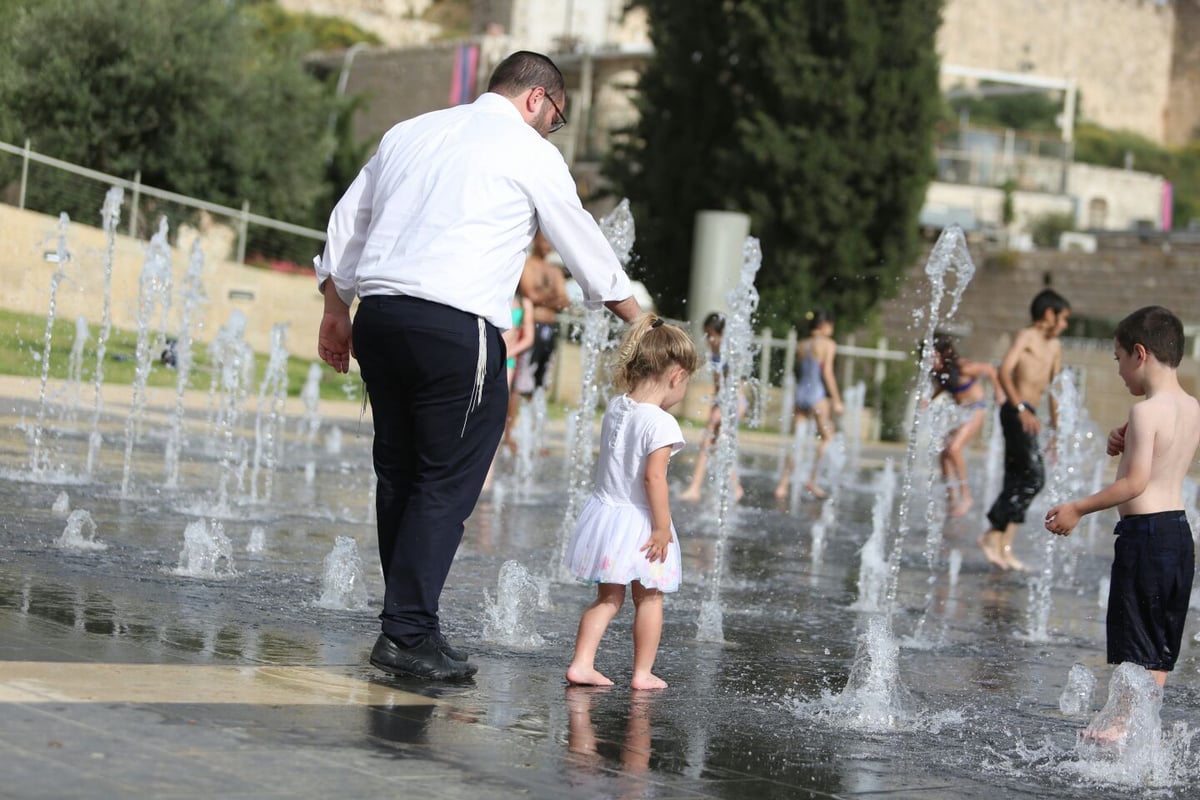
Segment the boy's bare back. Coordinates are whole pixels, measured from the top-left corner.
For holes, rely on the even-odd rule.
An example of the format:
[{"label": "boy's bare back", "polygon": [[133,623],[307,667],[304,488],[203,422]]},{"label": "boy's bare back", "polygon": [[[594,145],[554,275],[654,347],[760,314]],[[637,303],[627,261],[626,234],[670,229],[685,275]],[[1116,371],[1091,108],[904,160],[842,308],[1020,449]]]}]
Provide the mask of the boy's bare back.
[{"label": "boy's bare back", "polygon": [[1119,480],[1134,471],[1149,470],[1149,477],[1144,489],[1139,495],[1117,506],[1121,516],[1183,509],[1182,485],[1200,443],[1200,403],[1177,385],[1158,392],[1134,405],[1124,430],[1124,451],[1115,477]]}]

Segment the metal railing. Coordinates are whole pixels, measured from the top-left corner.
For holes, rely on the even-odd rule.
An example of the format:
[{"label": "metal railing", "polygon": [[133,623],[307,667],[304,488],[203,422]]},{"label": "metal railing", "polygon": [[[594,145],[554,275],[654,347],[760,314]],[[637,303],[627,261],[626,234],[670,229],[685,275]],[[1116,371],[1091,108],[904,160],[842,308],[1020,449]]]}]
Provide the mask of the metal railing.
[{"label": "metal railing", "polygon": [[27,139],[24,148],[0,141],[0,200],[20,208],[55,215],[66,209],[94,209],[96,224],[109,187],[120,187],[129,194],[122,208],[121,230],[134,238],[153,231],[158,218],[165,215],[174,228],[189,224],[207,235],[220,236],[223,230],[230,241],[229,259],[238,263],[275,262],[307,268],[313,256],[322,249],[326,234],[322,231],[253,214],[247,202],[240,209],[206,201],[142,184],[139,171],[132,179],[107,174],[35,152]]}]

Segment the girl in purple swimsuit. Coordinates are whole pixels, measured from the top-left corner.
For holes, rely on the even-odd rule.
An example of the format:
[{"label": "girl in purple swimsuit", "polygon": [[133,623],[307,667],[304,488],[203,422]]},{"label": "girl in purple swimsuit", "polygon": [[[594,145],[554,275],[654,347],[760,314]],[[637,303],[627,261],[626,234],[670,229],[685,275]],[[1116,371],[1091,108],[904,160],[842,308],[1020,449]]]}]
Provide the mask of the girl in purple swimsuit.
[{"label": "girl in purple swimsuit", "polygon": [[962,422],[948,434],[940,456],[941,469],[947,489],[947,505],[949,517],[965,516],[973,504],[967,474],[964,449],[981,428],[985,418],[987,405],[986,392],[981,380],[986,379],[991,383],[997,404],[1004,402],[994,367],[989,363],[969,361],[957,355],[952,336],[938,331],[933,340],[934,352],[931,378],[934,383],[933,398],[945,392],[950,394],[962,414]]}]

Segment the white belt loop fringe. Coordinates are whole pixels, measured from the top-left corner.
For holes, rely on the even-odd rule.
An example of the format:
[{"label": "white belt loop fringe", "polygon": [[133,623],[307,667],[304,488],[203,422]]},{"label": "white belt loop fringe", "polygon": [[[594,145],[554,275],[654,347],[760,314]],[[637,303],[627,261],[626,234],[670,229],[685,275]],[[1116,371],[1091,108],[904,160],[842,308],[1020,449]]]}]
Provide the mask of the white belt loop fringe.
[{"label": "white belt loop fringe", "polygon": [[474,383],[468,405],[460,438],[465,437],[465,429],[471,412],[481,404],[484,383],[486,371],[487,347],[485,322],[482,317],[478,317],[478,352]]}]

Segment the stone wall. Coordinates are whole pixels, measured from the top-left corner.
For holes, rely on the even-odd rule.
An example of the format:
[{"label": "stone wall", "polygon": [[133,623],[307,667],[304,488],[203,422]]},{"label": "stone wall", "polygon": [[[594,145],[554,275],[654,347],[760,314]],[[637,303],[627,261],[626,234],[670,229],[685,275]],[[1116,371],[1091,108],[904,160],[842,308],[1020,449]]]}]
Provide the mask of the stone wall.
[{"label": "stone wall", "polygon": [[[216,235],[201,241],[206,256],[203,280],[205,297],[198,330],[192,336],[201,343],[210,341],[236,308],[247,316],[246,340],[258,353],[270,352],[270,328],[277,323],[288,323],[287,344],[290,354],[314,360],[323,302],[312,277],[275,272],[225,261],[229,243]],[[5,287],[2,306],[8,310],[39,315],[48,314],[51,280],[57,265],[46,260],[45,254],[56,250],[57,220],[53,217],[0,204],[0,281]],[[85,317],[94,337],[101,322],[104,287],[103,255],[106,245],[103,230],[73,222],[68,229],[67,245],[71,258],[57,292],[56,317],[67,320]],[[117,328],[136,331],[139,279],[145,260],[146,243],[120,234],[115,241],[112,281],[112,323]],[[175,236],[181,241],[172,250],[174,285],[179,286],[185,274],[195,233],[184,229]],[[171,310],[170,325],[177,325],[180,309],[177,302]],[[41,332],[29,331],[29,336],[40,341]]]},{"label": "stone wall", "polygon": [[1196,74],[1200,11],[1193,0],[947,0],[938,37],[938,49],[944,63],[1056,78],[1076,78],[1080,89],[1080,116],[1108,127],[1135,131],[1157,142],[1180,144],[1200,120],[1200,105],[1197,101]]}]

